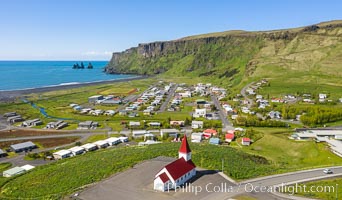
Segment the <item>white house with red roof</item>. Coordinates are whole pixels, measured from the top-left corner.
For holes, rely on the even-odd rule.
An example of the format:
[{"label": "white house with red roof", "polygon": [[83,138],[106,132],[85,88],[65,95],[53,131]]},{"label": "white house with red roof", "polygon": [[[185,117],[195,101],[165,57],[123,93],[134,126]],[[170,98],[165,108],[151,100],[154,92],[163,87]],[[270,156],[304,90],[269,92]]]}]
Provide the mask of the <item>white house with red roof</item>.
[{"label": "white house with red roof", "polygon": [[225,141],[228,142],[232,142],[233,141],[235,137],[234,133],[227,133],[225,136]]},{"label": "white house with red roof", "polygon": [[249,138],[242,138],[241,144],[247,146],[249,146],[251,143],[251,139]]},{"label": "white house with red roof", "polygon": [[184,137],[181,146],[179,150],[179,158],[175,161],[167,165],[162,169],[155,175],[154,184],[154,190],[165,191],[174,189],[182,185],[196,175],[196,167],[194,163],[192,162],[191,157],[191,151],[185,135]]}]

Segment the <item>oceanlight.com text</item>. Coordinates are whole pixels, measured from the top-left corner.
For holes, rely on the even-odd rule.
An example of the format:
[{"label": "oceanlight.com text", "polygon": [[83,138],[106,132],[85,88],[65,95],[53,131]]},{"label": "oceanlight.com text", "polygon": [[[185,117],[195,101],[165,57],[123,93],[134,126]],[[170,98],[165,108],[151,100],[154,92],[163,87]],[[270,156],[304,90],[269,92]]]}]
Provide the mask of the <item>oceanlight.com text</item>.
[{"label": "oceanlight.com text", "polygon": [[299,184],[297,183],[290,185],[283,183],[279,185],[265,186],[261,184],[246,183],[244,184],[233,185],[225,183],[216,184],[212,183],[208,183],[205,185],[195,185],[191,183],[187,183],[182,186],[177,186],[175,189],[171,188],[166,191],[170,192],[193,193],[196,195],[200,193],[272,193],[276,192],[290,194],[288,195],[293,195],[299,193],[336,193],[338,190],[338,185],[318,185],[308,186],[304,184]]}]

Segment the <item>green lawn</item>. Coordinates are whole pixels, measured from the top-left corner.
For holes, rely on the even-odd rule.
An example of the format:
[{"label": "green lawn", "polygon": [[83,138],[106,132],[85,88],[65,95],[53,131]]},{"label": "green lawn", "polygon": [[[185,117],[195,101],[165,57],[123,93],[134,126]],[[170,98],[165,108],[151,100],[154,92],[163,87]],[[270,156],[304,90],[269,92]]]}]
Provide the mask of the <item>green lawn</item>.
[{"label": "green lawn", "polygon": [[288,129],[264,128],[253,128],[253,129],[264,133],[264,137],[254,143],[248,147],[243,147],[244,151],[252,154],[256,154],[265,157],[270,160],[279,167],[279,171],[283,172],[314,168],[335,165],[342,165],[342,159],[336,155],[331,152],[325,143],[316,143],[313,141],[296,141],[288,139],[288,135],[292,135]]},{"label": "green lawn", "polygon": [[[322,180],[310,182],[299,184],[299,186],[303,188],[304,186],[304,184],[307,189],[306,193],[302,188],[302,191],[298,190],[294,194],[299,196],[303,196],[309,198],[321,199],[328,200],[334,200],[338,199],[342,197],[342,188],[341,190],[342,184],[342,178],[334,178],[332,179],[326,180]],[[337,192],[337,199],[336,196],[336,190]],[[318,192],[316,191],[321,191],[322,189],[322,192]]]}]

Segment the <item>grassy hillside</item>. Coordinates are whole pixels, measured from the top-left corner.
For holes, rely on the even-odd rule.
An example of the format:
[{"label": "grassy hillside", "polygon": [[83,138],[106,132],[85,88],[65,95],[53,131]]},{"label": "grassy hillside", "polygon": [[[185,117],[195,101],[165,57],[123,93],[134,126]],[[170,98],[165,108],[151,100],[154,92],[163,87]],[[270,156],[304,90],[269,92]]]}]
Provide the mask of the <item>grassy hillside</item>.
[{"label": "grassy hillside", "polygon": [[263,78],[269,78],[273,86],[285,86],[278,88],[270,94],[280,94],[288,92],[286,86],[291,87],[290,93],[294,87],[302,91],[318,90],[317,92],[327,92],[342,96],[342,90],[338,90],[342,85],[342,43],[342,21],[332,21],[301,28],[271,31],[255,32],[231,31],[192,36],[172,41],[143,44],[120,53],[114,53],[106,71],[110,73],[160,74],[162,78],[175,77],[188,77],[210,81],[228,88],[239,89],[249,82]]}]

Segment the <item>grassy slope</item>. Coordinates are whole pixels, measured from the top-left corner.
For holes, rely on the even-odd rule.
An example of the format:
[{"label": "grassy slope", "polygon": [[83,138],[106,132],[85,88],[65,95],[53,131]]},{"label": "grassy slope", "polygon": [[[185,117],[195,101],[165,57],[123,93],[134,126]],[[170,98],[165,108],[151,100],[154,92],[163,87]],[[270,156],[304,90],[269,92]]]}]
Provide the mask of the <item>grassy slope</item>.
[{"label": "grassy slope", "polygon": [[[32,197],[57,199],[64,195],[72,192],[87,184],[99,181],[115,173],[126,169],[141,161],[162,155],[167,156],[176,157],[177,152],[179,147],[179,143],[167,143],[163,144],[142,147],[132,147],[114,148],[106,150],[101,150],[72,158],[58,161],[44,166],[38,166],[33,170],[23,175],[18,176],[2,187],[1,192],[1,198],[8,197],[15,198],[24,197],[28,198]],[[208,145],[190,144],[193,151],[193,160],[199,166],[210,169],[217,169],[221,167],[221,158],[228,160],[235,160],[237,163],[225,162],[225,169],[230,169],[229,174],[236,178],[246,178],[269,174],[270,172],[275,170],[274,166],[269,164],[262,164],[265,160],[258,157],[251,156],[241,151],[226,147],[221,147],[213,145]]]},{"label": "grassy slope", "polygon": [[248,147],[244,147],[245,152],[258,155],[263,156],[272,161],[279,167],[279,171],[292,171],[297,170],[314,168],[327,166],[332,165],[341,165],[342,161],[340,157],[330,152],[325,144],[321,143],[316,143],[312,141],[307,142],[305,141],[297,141],[289,140],[287,136],[290,136],[289,130],[285,129],[265,128],[252,128],[264,133],[264,137],[256,142],[252,145]]},{"label": "grassy slope", "polygon": [[[303,32],[303,28],[257,32],[232,31],[191,36],[166,43],[166,49],[160,56],[155,49],[156,56],[146,58],[139,55],[137,50],[133,48],[132,54],[126,53],[122,56],[124,61],[116,66],[122,69],[132,69],[146,73],[153,73],[159,69],[168,70],[163,74],[159,75],[160,77],[194,83],[199,82],[210,82],[228,88],[233,92],[237,92],[247,83],[264,78],[269,78],[272,86],[263,92],[274,96],[286,93],[305,92],[309,91],[330,93],[333,100],[342,97],[342,82],[340,78],[342,74],[341,68],[342,54],[342,27],[326,28],[322,26],[342,24],[341,20],[317,24],[322,27],[316,31],[309,31]],[[283,36],[289,33],[289,37]]]}]

